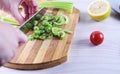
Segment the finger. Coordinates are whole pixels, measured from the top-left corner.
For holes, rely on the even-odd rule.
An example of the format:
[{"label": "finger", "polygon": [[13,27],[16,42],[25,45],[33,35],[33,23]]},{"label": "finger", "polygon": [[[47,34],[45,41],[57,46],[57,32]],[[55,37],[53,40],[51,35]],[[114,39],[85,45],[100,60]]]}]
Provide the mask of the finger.
[{"label": "finger", "polygon": [[24,4],[26,4],[28,8],[28,13],[26,14],[29,14],[29,18],[35,13],[38,11],[38,7],[37,2],[36,0],[24,0]]},{"label": "finger", "polygon": [[31,7],[31,12],[30,10],[31,14],[29,15],[32,15],[38,11],[38,8],[37,1],[33,0],[29,0],[29,5],[27,6]]},{"label": "finger", "polygon": [[23,32],[18,29],[16,29],[18,36],[19,46],[26,42],[27,42],[28,38],[27,37]]},{"label": "finger", "polygon": [[38,8],[36,7],[32,7],[32,13],[35,14],[38,10]]},{"label": "finger", "polygon": [[20,5],[23,7],[25,16],[25,20],[29,19],[29,12],[28,5],[24,2]]},{"label": "finger", "polygon": [[39,8],[38,7],[37,1],[35,0],[31,0],[32,12],[35,13],[37,12]]},{"label": "finger", "polygon": [[32,12],[32,7],[29,7],[29,19],[31,17],[33,13]]},{"label": "finger", "polygon": [[28,39],[27,36],[20,31],[19,40],[19,46],[20,46],[26,42],[27,42]]},{"label": "finger", "polygon": [[24,23],[25,19],[24,18],[19,11],[17,6],[13,6],[11,10],[11,13],[14,18],[21,24]]}]

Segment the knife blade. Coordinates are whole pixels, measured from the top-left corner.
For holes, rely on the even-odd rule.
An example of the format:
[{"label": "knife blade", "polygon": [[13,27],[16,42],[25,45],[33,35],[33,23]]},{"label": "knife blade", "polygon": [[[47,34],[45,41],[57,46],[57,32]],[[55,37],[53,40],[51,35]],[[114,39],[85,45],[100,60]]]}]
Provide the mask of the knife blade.
[{"label": "knife blade", "polygon": [[33,29],[34,25],[34,23],[32,23],[36,20],[39,21],[45,13],[47,9],[48,8],[42,8],[37,11],[39,12],[37,12],[30,18],[26,21],[24,21],[26,22],[22,24],[19,28],[21,31],[25,33],[32,29]]}]

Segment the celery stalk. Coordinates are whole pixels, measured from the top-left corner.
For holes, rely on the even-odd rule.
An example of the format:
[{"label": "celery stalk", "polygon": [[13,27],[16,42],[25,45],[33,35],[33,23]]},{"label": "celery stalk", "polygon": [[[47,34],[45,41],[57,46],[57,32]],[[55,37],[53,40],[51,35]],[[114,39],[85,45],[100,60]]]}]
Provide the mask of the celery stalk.
[{"label": "celery stalk", "polygon": [[14,25],[16,25],[17,27],[18,23],[18,22],[10,18],[2,17],[0,15],[0,19],[1,21]]},{"label": "celery stalk", "polygon": [[69,34],[73,34],[73,32],[72,31],[67,29],[63,29],[64,31],[65,32]]},{"label": "celery stalk", "polygon": [[71,2],[63,2],[59,1],[61,2],[55,1],[51,1],[53,2],[39,2],[38,5],[40,7],[44,7],[53,8],[57,8],[65,10],[71,13],[72,13],[73,9],[73,3]]}]

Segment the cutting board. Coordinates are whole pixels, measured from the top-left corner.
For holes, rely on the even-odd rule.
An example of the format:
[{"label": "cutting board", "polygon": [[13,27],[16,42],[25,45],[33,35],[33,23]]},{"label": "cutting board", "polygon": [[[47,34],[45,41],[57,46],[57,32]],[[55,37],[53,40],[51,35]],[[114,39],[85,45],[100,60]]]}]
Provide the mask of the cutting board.
[{"label": "cutting board", "polygon": [[[63,28],[68,29],[74,32],[73,33],[73,34],[67,34],[67,36],[65,40],[56,39],[56,38],[44,40],[45,41],[39,40],[29,41],[24,44],[18,48],[16,55],[11,61],[4,65],[6,67],[12,68],[15,69],[22,69],[27,70],[42,69],[52,67],[60,64],[65,62],[66,61],[67,61],[70,49],[70,48],[72,41],[73,37],[76,26],[76,25],[78,22],[79,17],[80,13],[79,15],[79,10],[75,8],[74,9],[72,14],[71,12],[71,14],[62,10],[56,9],[47,9],[45,13],[45,14],[47,13],[51,13],[55,15],[59,14],[60,13],[67,15],[70,19],[70,21],[67,25],[63,26]],[[25,34],[28,35],[32,33],[32,31],[30,31]]]}]

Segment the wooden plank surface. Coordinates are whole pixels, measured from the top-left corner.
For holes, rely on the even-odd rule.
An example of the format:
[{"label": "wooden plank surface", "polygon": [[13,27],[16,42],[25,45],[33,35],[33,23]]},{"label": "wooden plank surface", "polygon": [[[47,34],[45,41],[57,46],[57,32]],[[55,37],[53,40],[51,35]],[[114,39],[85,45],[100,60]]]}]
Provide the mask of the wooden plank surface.
[{"label": "wooden plank surface", "polygon": [[[62,63],[66,61],[67,60],[68,52],[69,52],[72,41],[72,39],[73,37],[76,25],[78,22],[79,17],[80,13],[79,15],[79,9],[78,11],[75,7],[72,14],[71,12],[71,14],[62,10],[54,9],[47,9],[46,13],[44,14],[51,13],[55,15],[59,14],[60,13],[67,15],[70,19],[70,21],[67,25],[63,26],[63,28],[68,29],[74,32],[73,33],[73,34],[67,35],[66,39],[64,40],[55,39],[55,38],[51,39],[43,40],[45,41],[39,40],[29,41],[21,46],[21,47],[18,48],[16,55],[9,63],[5,64],[6,67],[17,69],[38,69],[51,67]],[[30,31],[25,34],[27,35],[29,35],[34,32]]]}]

